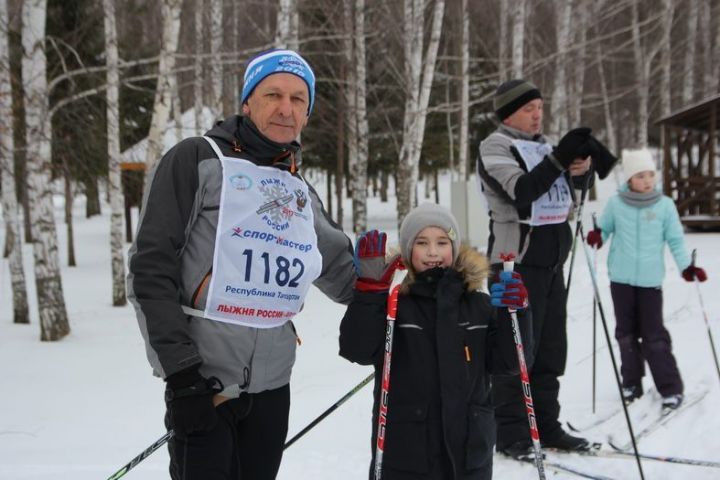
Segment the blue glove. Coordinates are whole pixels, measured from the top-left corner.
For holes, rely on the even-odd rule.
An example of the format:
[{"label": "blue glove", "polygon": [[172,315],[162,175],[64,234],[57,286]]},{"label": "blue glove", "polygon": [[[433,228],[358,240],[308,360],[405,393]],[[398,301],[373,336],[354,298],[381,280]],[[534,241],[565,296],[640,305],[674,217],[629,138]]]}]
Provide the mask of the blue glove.
[{"label": "blue glove", "polygon": [[511,308],[515,310],[521,310],[527,308],[528,304],[528,293],[522,281],[522,277],[519,273],[512,271],[503,271],[499,274],[497,283],[492,284],[490,288],[491,304],[496,307],[505,308]]}]

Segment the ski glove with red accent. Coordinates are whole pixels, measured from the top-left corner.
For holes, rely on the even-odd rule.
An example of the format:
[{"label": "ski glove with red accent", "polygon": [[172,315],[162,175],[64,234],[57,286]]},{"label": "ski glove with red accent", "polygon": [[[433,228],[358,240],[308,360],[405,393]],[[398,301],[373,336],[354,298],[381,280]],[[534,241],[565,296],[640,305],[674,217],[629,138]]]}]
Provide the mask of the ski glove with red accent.
[{"label": "ski glove with red accent", "polygon": [[361,234],[356,243],[354,254],[354,262],[358,279],[355,285],[356,290],[363,292],[388,292],[394,272],[402,264],[399,254],[386,263],[386,247],[387,237],[386,233],[377,230],[373,230],[368,232]]},{"label": "ski glove with red accent", "polygon": [[512,271],[503,271],[499,273],[497,282],[491,285],[490,290],[491,304],[496,307],[507,307],[519,310],[524,309],[528,307],[528,293],[522,281],[522,277],[519,273]]},{"label": "ski glove with red accent", "polygon": [[692,264],[682,271],[682,277],[688,282],[693,282],[696,278],[699,282],[703,282],[707,280],[707,275],[704,269],[703,269]]},{"label": "ski glove with red accent", "polygon": [[586,240],[587,244],[598,249],[599,249],[603,246],[602,233],[601,229],[596,228],[587,233]]},{"label": "ski glove with red accent", "polygon": [[165,399],[169,413],[171,428],[178,434],[183,436],[195,432],[210,431],[217,425],[218,418],[213,401],[213,396],[224,389],[219,379],[212,377],[208,379],[201,376],[199,372],[199,366],[193,366],[178,372],[167,377]]}]

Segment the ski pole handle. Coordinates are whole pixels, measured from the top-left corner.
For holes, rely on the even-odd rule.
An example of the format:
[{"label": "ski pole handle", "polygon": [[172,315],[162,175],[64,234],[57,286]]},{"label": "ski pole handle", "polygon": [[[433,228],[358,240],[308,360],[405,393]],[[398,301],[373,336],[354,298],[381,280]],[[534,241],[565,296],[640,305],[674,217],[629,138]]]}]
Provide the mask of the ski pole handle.
[{"label": "ski pole handle", "polygon": [[693,249],[691,255],[691,265],[694,267],[696,265],[697,249]]},{"label": "ski pole handle", "polygon": [[599,228],[597,222],[597,218],[596,213],[593,212],[591,216],[593,225],[593,229],[598,230]]}]

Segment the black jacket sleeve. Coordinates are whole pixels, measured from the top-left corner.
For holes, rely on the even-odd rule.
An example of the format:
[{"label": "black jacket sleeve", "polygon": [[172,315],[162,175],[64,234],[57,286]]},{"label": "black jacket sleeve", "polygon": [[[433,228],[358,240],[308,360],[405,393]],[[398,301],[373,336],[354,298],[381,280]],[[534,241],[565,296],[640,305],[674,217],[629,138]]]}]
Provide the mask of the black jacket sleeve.
[{"label": "black jacket sleeve", "polygon": [[353,299],[349,305],[340,326],[339,347],[339,354],[351,362],[366,365],[374,365],[382,362],[386,329],[386,317],[387,293],[367,293],[355,291]]},{"label": "black jacket sleeve", "polygon": [[524,208],[529,206],[540,197],[547,192],[563,171],[550,155],[546,155],[545,158],[530,171],[519,177],[515,185],[514,195],[516,208]]}]

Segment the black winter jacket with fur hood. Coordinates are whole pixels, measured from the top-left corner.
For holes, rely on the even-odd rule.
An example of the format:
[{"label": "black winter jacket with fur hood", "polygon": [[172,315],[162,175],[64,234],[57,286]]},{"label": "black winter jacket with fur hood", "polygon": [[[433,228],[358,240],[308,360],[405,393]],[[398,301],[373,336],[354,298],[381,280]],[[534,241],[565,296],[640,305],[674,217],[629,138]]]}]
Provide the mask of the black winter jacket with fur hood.
[{"label": "black winter jacket with fur hood", "polygon": [[[437,462],[444,462],[454,479],[491,479],[495,428],[490,395],[490,374],[518,374],[518,365],[508,310],[491,308],[489,296],[480,290],[488,272],[486,257],[468,248],[462,248],[453,268],[437,268],[417,274],[411,270],[402,288],[399,298],[393,345],[390,389],[383,469],[383,479],[448,478]],[[387,294],[357,292],[342,321],[340,332],[340,355],[350,361],[375,367],[375,380],[373,414],[373,457],[376,436],[378,403],[383,363]],[[528,351],[532,351],[529,319],[520,313],[521,332]]]}]

